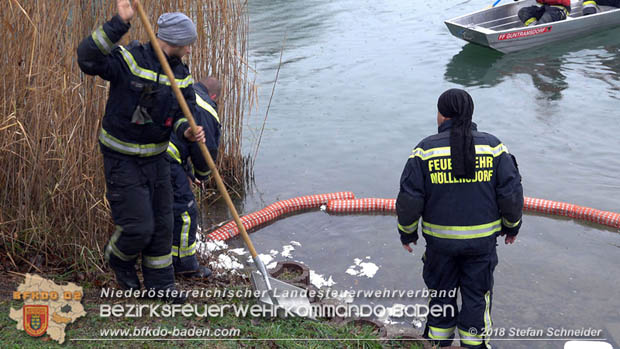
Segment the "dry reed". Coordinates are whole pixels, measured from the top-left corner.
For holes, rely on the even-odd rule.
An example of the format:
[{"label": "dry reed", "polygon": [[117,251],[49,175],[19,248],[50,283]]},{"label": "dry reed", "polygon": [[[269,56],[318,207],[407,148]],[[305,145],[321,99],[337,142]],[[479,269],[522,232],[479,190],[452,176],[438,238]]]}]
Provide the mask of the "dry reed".
[{"label": "dry reed", "polygon": [[[99,78],[85,76],[77,66],[76,50],[79,42],[115,13],[115,1],[3,0],[0,4],[0,24],[2,28],[0,58],[0,181],[2,185],[0,203],[0,268],[41,272],[41,268],[66,268],[83,271],[97,271],[102,263],[101,250],[111,230],[109,211],[104,199],[105,185],[97,138],[107,96],[107,83]],[[163,12],[174,11],[184,12],[194,19],[198,28],[199,36],[188,62],[196,79],[210,74],[220,79],[223,86],[219,107],[223,128],[218,166],[226,182],[242,189],[248,170],[241,148],[243,118],[247,108],[254,103],[255,92],[247,63],[248,20],[245,1],[239,0],[170,0],[166,1],[144,0],[143,4],[152,22]],[[146,40],[145,31],[136,15],[129,33],[122,42],[126,43],[130,39]]]}]

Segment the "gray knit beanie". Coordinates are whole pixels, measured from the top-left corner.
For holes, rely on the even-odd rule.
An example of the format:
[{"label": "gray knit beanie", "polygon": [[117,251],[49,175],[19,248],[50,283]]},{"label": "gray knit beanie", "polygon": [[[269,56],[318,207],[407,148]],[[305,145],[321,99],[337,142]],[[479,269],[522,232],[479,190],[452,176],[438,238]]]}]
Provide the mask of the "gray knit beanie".
[{"label": "gray knit beanie", "polygon": [[192,44],[197,39],[197,33],[195,24],[185,14],[178,12],[172,13],[165,13],[160,16],[157,22],[159,29],[157,35],[158,38],[174,46],[184,46]]}]

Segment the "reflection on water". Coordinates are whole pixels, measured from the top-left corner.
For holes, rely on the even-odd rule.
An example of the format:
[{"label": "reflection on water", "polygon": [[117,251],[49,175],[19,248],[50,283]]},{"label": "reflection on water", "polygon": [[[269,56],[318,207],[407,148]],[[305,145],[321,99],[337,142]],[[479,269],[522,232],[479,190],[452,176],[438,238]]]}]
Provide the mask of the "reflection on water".
[{"label": "reflection on water", "polygon": [[[257,58],[263,58],[259,61],[279,56],[284,44],[288,49],[300,47],[312,42],[328,29],[330,19],[336,12],[325,8],[331,5],[319,0],[299,0],[295,1],[287,0],[257,0],[248,2],[249,11],[253,14],[250,19],[250,32],[260,32],[261,36],[252,36],[253,55]],[[282,62],[286,64],[300,60],[307,57],[297,57],[291,60]]]},{"label": "reflection on water", "polygon": [[[493,87],[515,75],[522,74],[530,75],[534,86],[541,92],[537,98],[551,100],[562,100],[562,92],[568,88],[566,72],[571,71],[577,71],[586,77],[600,80],[608,84],[608,93],[611,98],[619,99],[620,62],[617,58],[620,52],[620,45],[615,38],[620,34],[620,30],[611,30],[569,43],[555,44],[546,47],[510,54],[503,54],[496,51],[473,44],[465,44],[461,51],[452,57],[451,61],[446,65],[445,80],[466,87],[475,87],[488,88]],[[584,98],[588,93],[584,91]]]},{"label": "reflection on water", "polygon": [[447,66],[445,76],[446,80],[467,87],[476,86],[489,88],[499,84],[512,75],[527,74],[531,76],[533,84],[541,93],[540,99],[558,100],[562,98],[562,91],[568,87],[565,76],[562,72],[562,56],[557,56],[544,51],[525,54],[520,53],[512,55],[506,55],[472,44],[466,44],[460,52],[454,56]]}]

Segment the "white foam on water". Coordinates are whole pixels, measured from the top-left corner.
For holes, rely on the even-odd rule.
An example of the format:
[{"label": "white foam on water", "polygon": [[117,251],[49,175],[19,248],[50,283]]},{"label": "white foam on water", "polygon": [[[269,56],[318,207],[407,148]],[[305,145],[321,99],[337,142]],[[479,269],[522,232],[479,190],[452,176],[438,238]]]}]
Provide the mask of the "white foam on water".
[{"label": "white foam on water", "polygon": [[270,250],[270,255],[273,256],[277,256],[279,253],[279,251],[275,250],[271,249],[273,250]]},{"label": "white foam on water", "polygon": [[[263,264],[268,265],[272,262],[274,258],[272,255],[262,254],[258,254],[258,256],[263,263]],[[250,256],[248,258],[248,263],[253,263],[253,259],[250,254]]]},{"label": "white foam on water", "polygon": [[[355,276],[365,276],[369,278],[373,278],[377,272],[379,268],[377,265],[371,262],[364,262],[359,258],[354,258],[354,265],[348,267],[345,272],[350,275]],[[368,255],[365,259],[371,259]]]},{"label": "white foam on water", "polygon": [[230,252],[234,253],[238,255],[243,255],[248,253],[246,249],[244,248],[239,248],[235,249],[229,249],[228,252]]},{"label": "white foam on water", "polygon": [[411,323],[414,327],[419,329],[423,327],[423,321],[419,318],[414,318]]},{"label": "white foam on water", "polygon": [[295,248],[291,245],[285,245],[283,246],[283,250],[281,253],[282,256],[288,258],[292,258],[291,252],[295,250]]},{"label": "white foam on water", "polygon": [[365,276],[369,278],[373,278],[377,272],[379,268],[376,264],[368,262],[364,262],[366,263],[360,263],[360,265],[359,265],[362,269],[360,272],[359,276]]},{"label": "white foam on water", "polygon": [[320,289],[321,287],[325,286],[329,287],[337,283],[333,281],[332,275],[326,280],[322,274],[318,274],[313,270],[309,270],[310,276],[310,282],[316,287]]},{"label": "white foam on water", "polygon": [[273,269],[277,266],[277,262],[273,262],[269,264],[265,267],[268,269]]},{"label": "white foam on water", "polygon": [[358,275],[358,271],[355,270],[353,266],[351,267],[350,267],[345,271],[346,273],[351,275],[356,276]]},{"label": "white foam on water", "polygon": [[226,254],[220,254],[218,257],[217,263],[216,263],[218,267],[228,270],[232,270],[243,269],[244,266],[235,258],[230,256]]},{"label": "white foam on water", "polygon": [[294,241],[290,241],[290,244],[293,245],[300,247],[302,246],[301,243],[298,242],[293,240]]},{"label": "white foam on water", "polygon": [[209,240],[204,244],[206,244],[206,248],[207,252],[211,252],[223,250],[227,248],[228,248],[228,246],[224,241],[216,240]]}]

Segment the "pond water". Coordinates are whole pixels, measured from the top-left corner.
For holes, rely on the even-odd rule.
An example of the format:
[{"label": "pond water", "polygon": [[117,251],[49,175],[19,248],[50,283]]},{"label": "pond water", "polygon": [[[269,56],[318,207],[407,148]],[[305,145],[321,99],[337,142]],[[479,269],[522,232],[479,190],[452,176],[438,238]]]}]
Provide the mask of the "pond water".
[{"label": "pond water", "polygon": [[[357,197],[396,198],[400,175],[411,149],[425,136],[436,133],[436,100],[443,90],[454,87],[466,88],[475,100],[474,120],[480,129],[501,138],[518,160],[526,196],[562,201],[609,211],[620,211],[620,28],[530,51],[505,55],[452,38],[442,21],[489,6],[491,1],[453,1],[285,0],[250,0],[250,62],[257,71],[261,106],[248,119],[245,144],[247,154],[253,152],[279,66],[279,74],[254,169],[255,183],[242,204],[242,213],[251,213],[273,202],[303,195],[352,190]],[[620,234],[616,231],[574,221],[527,214],[517,243],[508,247],[499,241],[499,264],[495,272],[493,327],[509,328],[603,328],[603,338],[620,345],[619,286]],[[259,253],[280,249],[294,240],[302,244],[289,254],[326,278],[331,276],[336,289],[423,289],[422,271],[423,239],[410,255],[399,244],[395,216],[333,216],[317,211],[282,219],[251,235]],[[511,348],[563,348],[564,341],[520,341],[499,344]],[[350,267],[361,271],[360,261],[378,266],[375,274],[347,273]],[[388,305],[403,301],[391,299],[366,300]]]}]

